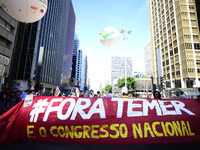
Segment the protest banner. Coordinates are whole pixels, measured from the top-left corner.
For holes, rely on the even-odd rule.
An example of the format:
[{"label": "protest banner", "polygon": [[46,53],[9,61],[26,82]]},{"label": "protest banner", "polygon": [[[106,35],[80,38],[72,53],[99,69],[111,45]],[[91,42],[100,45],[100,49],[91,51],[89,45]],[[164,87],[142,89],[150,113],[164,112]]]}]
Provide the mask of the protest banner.
[{"label": "protest banner", "polygon": [[96,144],[147,144],[152,143],[156,144],[161,143],[167,143],[200,142],[200,132],[199,128],[200,124],[200,102],[196,100],[191,100],[175,99],[171,100],[143,99],[121,98],[107,98],[95,97],[91,98],[71,97],[53,97],[35,96],[32,100],[28,99],[19,103],[0,117],[0,145],[1,145],[16,141],[39,141],[58,142],[73,143]]}]

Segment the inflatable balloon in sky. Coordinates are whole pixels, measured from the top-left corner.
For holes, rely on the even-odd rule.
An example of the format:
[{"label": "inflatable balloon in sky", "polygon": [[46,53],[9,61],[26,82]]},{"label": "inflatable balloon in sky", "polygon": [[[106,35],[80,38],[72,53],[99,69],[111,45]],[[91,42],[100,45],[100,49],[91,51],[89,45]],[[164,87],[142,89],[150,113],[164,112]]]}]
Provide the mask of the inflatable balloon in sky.
[{"label": "inflatable balloon in sky", "polygon": [[45,14],[47,10],[47,0],[1,0],[0,3],[0,7],[9,15],[13,18],[17,20],[18,21],[26,23],[32,23],[37,21],[41,19]]},{"label": "inflatable balloon in sky", "polygon": [[100,40],[103,45],[109,47],[113,46],[117,44],[120,38],[120,35],[118,31],[113,27],[107,27],[105,28],[104,28],[102,32],[100,34]]}]

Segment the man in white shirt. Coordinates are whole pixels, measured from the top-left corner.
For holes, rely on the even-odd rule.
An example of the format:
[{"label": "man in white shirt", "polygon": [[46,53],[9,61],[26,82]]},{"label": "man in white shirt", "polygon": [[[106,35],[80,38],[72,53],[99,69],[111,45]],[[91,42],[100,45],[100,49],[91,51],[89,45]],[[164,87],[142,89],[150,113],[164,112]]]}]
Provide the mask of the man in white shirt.
[{"label": "man in white shirt", "polygon": [[182,90],[180,93],[179,99],[188,99],[188,98],[184,93]]}]

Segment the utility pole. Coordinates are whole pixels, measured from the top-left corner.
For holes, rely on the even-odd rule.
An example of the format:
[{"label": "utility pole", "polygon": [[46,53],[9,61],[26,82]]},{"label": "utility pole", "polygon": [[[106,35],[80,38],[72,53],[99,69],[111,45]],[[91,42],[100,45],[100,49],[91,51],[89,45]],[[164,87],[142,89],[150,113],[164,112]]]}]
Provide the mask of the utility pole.
[{"label": "utility pole", "polygon": [[127,63],[126,65],[127,61],[127,57],[126,59],[127,51],[127,45],[128,35],[126,34],[130,34],[132,31],[131,30],[127,30],[121,29],[120,33],[123,34],[124,34],[125,50],[125,89],[127,89],[127,83],[126,79],[127,73],[126,73],[127,71],[126,66],[127,68]]}]

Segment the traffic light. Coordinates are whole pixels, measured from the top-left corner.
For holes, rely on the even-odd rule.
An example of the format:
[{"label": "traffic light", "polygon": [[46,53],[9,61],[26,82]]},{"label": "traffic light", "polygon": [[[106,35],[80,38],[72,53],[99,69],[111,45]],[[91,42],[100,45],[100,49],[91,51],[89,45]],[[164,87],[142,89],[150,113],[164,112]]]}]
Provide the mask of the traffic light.
[{"label": "traffic light", "polygon": [[162,77],[161,77],[160,78],[161,86],[164,82],[164,78]]},{"label": "traffic light", "polygon": [[160,77],[161,86],[164,90],[165,89],[164,78],[162,77]]}]

